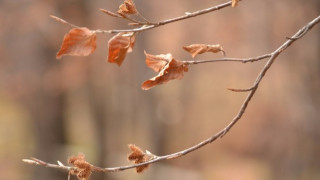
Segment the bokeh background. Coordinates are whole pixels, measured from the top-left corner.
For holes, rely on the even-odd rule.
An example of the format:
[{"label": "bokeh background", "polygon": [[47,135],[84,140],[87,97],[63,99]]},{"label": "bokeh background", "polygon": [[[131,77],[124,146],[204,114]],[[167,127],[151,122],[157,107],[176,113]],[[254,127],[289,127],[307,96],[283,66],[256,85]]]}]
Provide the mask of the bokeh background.
[{"label": "bokeh background", "polygon": [[[71,27],[60,24],[48,17],[52,14],[65,19],[77,25],[95,29],[120,29],[127,28],[126,21],[106,16],[97,9],[101,8],[116,11],[122,0],[0,0],[0,180],[48,180],[67,179],[67,172],[22,163],[21,159],[33,157],[54,163],[58,160],[65,163],[68,156],[82,152],[92,164],[104,167],[109,167],[129,164],[125,158],[129,151],[126,144],[133,143],[158,155],[169,154],[193,145],[217,132],[229,123],[238,111],[247,93],[232,93],[225,88],[245,88],[250,87],[266,61],[245,64],[235,63],[215,63],[192,66],[189,71],[182,80],[175,80],[147,91],[140,90],[142,82],[154,76],[154,72],[145,65],[144,50],[152,54],[171,53],[178,59],[191,61],[191,56],[183,50],[182,46],[196,43],[215,44],[220,43],[227,52],[227,57],[236,57],[243,58],[261,55],[273,51],[305,24],[320,14],[320,0],[273,0],[263,1],[243,0],[237,8],[227,8],[205,15],[171,24],[139,34],[133,52],[129,54],[121,67],[107,63],[107,41],[113,36],[108,34],[98,35],[97,51],[89,57],[63,57],[61,61],[54,58],[59,49],[64,35]],[[313,180],[320,179],[320,44],[320,28],[318,24],[314,29],[280,55],[265,77],[242,119],[225,137],[185,157],[155,164],[143,174],[136,174],[134,170],[108,174],[92,174],[92,179],[132,180],[143,179],[161,180],[165,179],[204,180],[269,180],[273,179],[292,180]],[[221,0],[174,0],[150,1],[136,0],[136,4],[140,12],[153,22],[170,18],[225,2]],[[221,54],[210,54],[200,55],[196,59],[209,59],[220,58]]]}]

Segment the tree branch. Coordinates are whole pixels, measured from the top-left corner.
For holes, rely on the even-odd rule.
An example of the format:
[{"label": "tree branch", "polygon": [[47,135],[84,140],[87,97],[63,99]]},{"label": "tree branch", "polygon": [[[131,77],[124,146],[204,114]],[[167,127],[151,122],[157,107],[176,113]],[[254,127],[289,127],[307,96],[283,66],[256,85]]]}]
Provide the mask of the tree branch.
[{"label": "tree branch", "polygon": [[[246,89],[244,90],[249,92],[246,98],[243,102],[241,106],[239,111],[228,125],[223,129],[217,133],[201,142],[193,146],[178,152],[172,154],[161,156],[155,156],[150,160],[146,162],[138,164],[123,166],[116,167],[106,168],[97,167],[93,166],[93,171],[106,172],[114,172],[121,171],[142,166],[164,160],[175,159],[190,153],[198,149],[203,147],[208,144],[211,143],[219,138],[221,138],[228,133],[233,126],[240,120],[242,116],[245,112],[250,102],[263,78],[277,57],[293,43],[297,40],[301,38],[308,32],[317,24],[320,22],[320,15],[299,30],[291,37],[278,48],[274,51],[268,54],[256,57],[243,59],[237,58],[225,58],[213,60],[197,61],[186,61],[186,63],[193,64],[199,64],[199,63],[227,61],[240,62],[246,63],[247,62],[252,62],[264,59],[269,58],[265,65],[257,77],[251,88]],[[58,164],[53,164],[44,162],[35,158],[29,159],[23,159],[23,162],[30,164],[43,166],[51,168],[57,168],[69,171],[76,167],[62,165],[62,163],[58,161]],[[230,1],[223,6],[228,6],[232,3]],[[178,20],[172,20],[166,22],[173,22]],[[195,14],[200,14],[199,12]]]},{"label": "tree branch", "polygon": [[231,6],[232,2],[230,1],[216,6],[215,6],[205,9],[200,10],[190,13],[186,13],[185,15],[170,19],[166,20],[160,21],[157,23],[151,25],[143,26],[138,28],[123,30],[108,30],[101,33],[110,33],[129,32],[139,32],[144,31],[155,28],[171,23],[194,17],[201,15],[218,10],[226,7]]},{"label": "tree branch", "polygon": [[[177,17],[165,20],[160,21],[156,23],[151,23],[144,18],[144,17],[140,15],[140,12],[138,15],[143,18],[146,22],[143,26],[136,28],[130,29],[110,30],[104,30],[98,29],[93,31],[97,33],[111,33],[130,32],[140,32],[148,30],[162,26],[168,24],[186,19],[209,13],[232,5],[232,1],[230,1],[225,3],[208,8],[196,11],[191,13],[187,13],[184,15]],[[51,15],[50,17],[63,24],[66,24],[74,28],[75,27],[79,27],[75,25],[55,16]],[[134,20],[126,16],[122,18],[129,20],[138,24],[143,24],[142,22]],[[110,11],[104,10],[101,11],[104,12],[108,12]]]},{"label": "tree branch", "polygon": [[220,62],[240,62],[242,63],[253,62],[261,60],[268,58],[272,56],[272,53],[268,53],[270,54],[267,54],[255,57],[245,58],[224,58],[208,60],[193,60],[183,61],[185,64],[192,65],[205,63]]}]

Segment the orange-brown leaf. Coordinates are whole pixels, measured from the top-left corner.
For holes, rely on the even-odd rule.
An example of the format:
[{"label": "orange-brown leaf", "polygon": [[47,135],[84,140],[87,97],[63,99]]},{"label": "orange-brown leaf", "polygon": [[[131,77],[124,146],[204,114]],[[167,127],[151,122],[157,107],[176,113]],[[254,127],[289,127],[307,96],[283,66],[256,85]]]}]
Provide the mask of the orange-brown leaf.
[{"label": "orange-brown leaf", "polygon": [[126,56],[127,53],[131,52],[135,42],[135,36],[131,33],[118,33],[118,34],[111,38],[108,43],[109,48],[108,61],[108,62],[117,64],[120,66],[124,60]]},{"label": "orange-brown leaf", "polygon": [[68,163],[74,165],[74,164],[76,161],[80,161],[85,160],[85,155],[81,153],[80,152],[77,156],[73,156],[68,158]]},{"label": "orange-brown leaf", "polygon": [[78,56],[87,56],[91,54],[95,51],[96,47],[96,33],[84,27],[82,28],[74,28],[69,31],[64,37],[62,45],[59,51],[56,56],[57,60],[58,59],[65,55]]},{"label": "orange-brown leaf", "polygon": [[152,55],[145,52],[146,58],[146,63],[148,67],[152,69],[156,72],[160,72],[164,67],[167,63],[171,61],[173,57],[172,56],[170,53],[168,54]]},{"label": "orange-brown leaf", "polygon": [[171,80],[178,79],[182,79],[184,74],[183,73],[188,71],[188,65],[179,60],[171,59],[162,69],[157,76],[154,77],[146,81],[142,84],[142,89],[144,90],[148,90],[154,86],[166,83]]},{"label": "orange-brown leaf", "polygon": [[137,12],[135,5],[132,0],[125,0],[124,3],[119,6],[119,8],[118,13],[121,14],[136,14]]},{"label": "orange-brown leaf", "polygon": [[232,7],[236,7],[239,1],[240,0],[232,0]]},{"label": "orange-brown leaf", "polygon": [[214,52],[212,53],[222,52],[224,54],[223,48],[219,44],[215,45],[198,44],[194,44],[187,46],[183,46],[183,50],[184,49],[191,54],[193,58],[197,55],[200,54],[208,52]]},{"label": "orange-brown leaf", "polygon": [[143,158],[145,155],[145,154],[138,146],[131,144],[128,145],[128,146],[131,150],[132,151],[131,154],[128,155],[128,160],[131,161],[139,160],[143,160]]},{"label": "orange-brown leaf", "polygon": [[77,176],[79,180],[88,180],[92,172],[92,165],[85,160],[85,156],[83,154],[79,154],[79,155],[68,158],[68,163],[74,165],[75,169],[70,169],[69,173]]},{"label": "orange-brown leaf", "polygon": [[[150,160],[155,156],[150,153],[144,153],[138,146],[131,144],[130,143],[128,147],[131,149],[132,152],[128,155],[128,160],[130,161],[134,161],[135,164],[138,164],[146,162]],[[136,167],[136,171],[137,173],[141,173],[149,167],[149,164],[145,164],[147,165],[144,165]]]}]

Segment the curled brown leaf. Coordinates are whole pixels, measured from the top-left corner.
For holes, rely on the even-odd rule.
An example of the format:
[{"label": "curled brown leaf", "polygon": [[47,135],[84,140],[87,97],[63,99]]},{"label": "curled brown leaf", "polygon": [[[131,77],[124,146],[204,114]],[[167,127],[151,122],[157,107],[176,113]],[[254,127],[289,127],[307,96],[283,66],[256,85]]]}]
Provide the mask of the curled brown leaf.
[{"label": "curled brown leaf", "polygon": [[91,54],[95,51],[96,47],[96,33],[84,27],[82,28],[74,28],[69,31],[64,37],[63,42],[59,51],[56,56],[57,60],[58,59],[65,55],[78,56],[87,56]]},{"label": "curled brown leaf", "polygon": [[129,14],[136,14],[137,12],[137,10],[133,1],[131,0],[125,0],[124,3],[119,6],[119,8],[118,12],[120,15]]},{"label": "curled brown leaf", "polygon": [[193,58],[199,54],[205,53],[208,52],[214,52],[212,53],[222,52],[224,56],[225,54],[225,53],[221,45],[219,44],[214,45],[198,44],[194,44],[187,46],[183,46],[183,49],[190,53],[191,54]]},{"label": "curled brown leaf", "polygon": [[152,55],[145,52],[144,52],[146,56],[146,63],[148,67],[152,69],[156,72],[160,72],[167,63],[171,61],[173,57],[172,56],[170,53],[168,54]]},{"label": "curled brown leaf", "polygon": [[131,52],[135,42],[135,35],[132,33],[118,33],[118,34],[111,38],[108,42],[109,51],[108,56],[108,62],[118,64],[120,67],[125,58],[127,53]]},{"label": "curled brown leaf", "polygon": [[[151,58],[147,56],[146,61],[147,65],[151,68],[157,72],[159,72],[158,75],[146,81],[142,84],[142,89],[144,90],[148,90],[154,86],[166,83],[171,80],[178,79],[182,79],[184,75],[185,74],[183,73],[188,71],[188,65],[181,61],[172,58],[172,56],[169,52],[169,54],[163,55],[164,54],[154,56],[152,55],[153,58]],[[160,61],[157,64],[156,61]],[[165,66],[163,62],[167,62],[165,64]],[[161,66],[163,66],[162,68],[161,70]],[[152,61],[149,60],[151,59]]]}]

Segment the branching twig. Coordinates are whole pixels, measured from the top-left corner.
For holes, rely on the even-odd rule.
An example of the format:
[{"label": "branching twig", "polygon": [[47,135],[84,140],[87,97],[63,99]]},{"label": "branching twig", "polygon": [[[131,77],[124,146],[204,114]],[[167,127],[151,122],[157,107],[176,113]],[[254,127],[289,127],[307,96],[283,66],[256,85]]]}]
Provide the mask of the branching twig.
[{"label": "branching twig", "polygon": [[69,171],[74,168],[72,167],[67,166],[63,165],[60,161],[57,161],[58,164],[53,164],[45,162],[36,158],[33,158],[33,157],[29,159],[22,159],[23,162],[34,165],[38,165],[47,167],[52,168],[62,169],[65,170]]},{"label": "branching twig", "polygon": [[[302,37],[313,27],[320,22],[320,15],[299,30],[296,34],[291,37],[277,49],[271,53],[256,57],[252,58],[241,59],[235,58],[226,58],[213,60],[199,61],[188,61],[189,64],[196,64],[208,62],[232,61],[245,63],[248,62],[252,62],[264,59],[269,58],[265,65],[256,79],[251,88],[245,90],[250,92],[242,104],[242,105],[239,111],[230,123],[223,129],[217,133],[205,140],[191,147],[175,153],[167,155],[161,156],[154,156],[154,158],[146,162],[138,164],[117,167],[105,168],[97,167],[93,167],[93,171],[108,172],[115,172],[124,170],[134,168],[153,163],[164,160],[174,159],[190,153],[222,137],[229,132],[229,131],[241,118],[247,108],[248,105],[255,93],[261,81],[277,57],[287,48],[294,42]],[[34,158],[29,159],[24,159],[23,161],[30,164],[39,165],[51,168],[57,168],[69,171],[75,167],[68,166],[64,166],[62,163],[58,162],[58,164],[50,164]],[[222,7],[229,6],[230,2],[222,6]],[[178,20],[172,20],[166,22],[173,22]],[[202,14],[198,12],[197,15]]]},{"label": "branching twig", "polygon": [[157,23],[150,25],[132,29],[122,30],[111,30],[103,31],[100,33],[110,33],[129,32],[139,32],[151,29],[164,25],[182,20],[194,17],[201,15],[218,10],[226,7],[231,6],[232,2],[230,1],[216,6],[215,6],[205,9],[200,10],[190,13],[186,13],[185,15],[178,17],[166,20],[160,21]]},{"label": "branching twig", "polygon": [[[185,15],[157,22],[158,23],[152,23],[150,22],[144,17],[138,13],[138,16],[142,18],[147,23],[145,23],[138,21],[126,16],[122,17],[124,18],[135,23],[137,23],[137,25],[143,25],[143,26],[136,28],[131,29],[111,30],[104,30],[98,29],[93,31],[97,33],[111,33],[130,32],[140,32],[155,28],[171,23],[175,22],[194,17],[201,15],[218,10],[226,7],[231,6],[232,2],[230,1],[225,3],[208,8],[200,10],[190,13],[186,13]],[[79,27],[75,25],[55,16],[49,16],[53,18],[56,20],[61,23],[66,24],[72,27]],[[102,12],[108,12],[110,11],[102,10]]]}]

